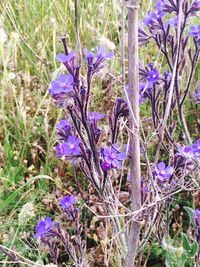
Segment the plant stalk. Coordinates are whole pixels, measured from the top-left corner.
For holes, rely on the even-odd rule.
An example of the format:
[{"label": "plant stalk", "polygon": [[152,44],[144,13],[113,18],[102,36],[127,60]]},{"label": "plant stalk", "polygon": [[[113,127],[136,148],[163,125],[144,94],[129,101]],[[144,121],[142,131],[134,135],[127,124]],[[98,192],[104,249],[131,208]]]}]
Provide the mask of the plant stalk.
[{"label": "plant stalk", "polygon": [[[141,182],[140,159],[140,138],[139,127],[140,123],[139,108],[139,66],[138,43],[138,17],[140,0],[125,1],[128,9],[128,73],[130,97],[131,108],[135,118],[134,122],[132,116],[129,117],[130,139],[130,173],[131,181],[130,190],[132,206],[133,211],[139,210],[141,206]],[[130,226],[128,238],[128,252],[125,263],[125,267],[134,267],[135,257],[136,259],[138,241],[139,241],[140,226],[139,222],[132,220]]]}]

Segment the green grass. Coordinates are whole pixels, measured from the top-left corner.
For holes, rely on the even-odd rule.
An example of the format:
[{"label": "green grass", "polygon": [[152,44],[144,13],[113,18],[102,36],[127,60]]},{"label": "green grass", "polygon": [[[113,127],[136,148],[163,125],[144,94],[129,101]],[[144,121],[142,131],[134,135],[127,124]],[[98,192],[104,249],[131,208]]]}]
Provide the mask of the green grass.
[{"label": "green grass", "polygon": [[[59,37],[63,34],[67,34],[67,44],[70,49],[76,49],[76,41],[74,27],[74,5],[72,0],[63,0],[59,1],[51,0],[13,0],[0,2],[0,26],[6,31],[7,39],[5,43],[0,45],[0,78],[1,82],[0,93],[0,138],[1,141],[0,152],[0,242],[11,248],[14,245],[20,253],[29,258],[36,259],[37,251],[33,248],[24,244],[23,233],[28,234],[28,240],[31,240],[37,218],[43,217],[48,214],[48,206],[41,201],[49,196],[56,187],[63,195],[70,183],[67,178],[59,175],[64,165],[54,157],[55,132],[54,125],[61,117],[62,113],[56,109],[50,99],[47,89],[52,78],[61,71],[59,63],[55,59],[55,54],[63,51]],[[111,1],[94,0],[96,1],[80,0],[79,5],[79,13],[80,36],[82,47],[91,48],[100,43],[119,48],[120,12],[120,6],[115,0]],[[18,215],[23,205],[31,201],[35,207],[35,217],[22,227],[18,228]],[[103,85],[103,81],[99,81],[93,88],[97,93],[97,104],[102,94],[99,88]],[[120,64],[117,58],[111,67],[117,69],[116,74],[120,74]],[[117,87],[113,90],[116,94]],[[11,80],[13,73],[15,78]],[[68,172],[70,178],[70,168]]]}]

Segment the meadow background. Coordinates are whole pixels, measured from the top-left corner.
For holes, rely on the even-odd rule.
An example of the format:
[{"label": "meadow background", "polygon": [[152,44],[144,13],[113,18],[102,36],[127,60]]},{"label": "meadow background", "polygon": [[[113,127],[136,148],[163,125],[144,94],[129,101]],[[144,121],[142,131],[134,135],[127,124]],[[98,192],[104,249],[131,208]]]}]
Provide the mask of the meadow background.
[{"label": "meadow background", "polygon": [[[73,169],[63,162],[55,158],[54,149],[56,138],[54,125],[62,118],[62,114],[54,105],[48,94],[48,89],[51,79],[63,70],[55,59],[56,53],[64,51],[59,37],[67,34],[67,42],[69,49],[76,49],[76,43],[74,21],[74,4],[72,0],[10,0],[6,1],[1,0],[0,7],[0,126],[0,243],[17,250],[25,257],[34,261],[43,259],[45,254],[40,254],[33,240],[34,229],[38,219],[55,212],[59,207],[58,201],[61,196],[77,189],[73,177]],[[120,45],[120,36],[121,22],[119,1],[113,0],[79,0],[79,23],[80,37],[82,48],[91,48],[101,44],[109,49],[115,49],[115,58],[110,65],[110,75],[101,75],[94,85],[93,90],[95,97],[94,107],[98,107],[98,111],[105,111],[113,102],[116,96],[122,94],[120,87],[111,75],[121,78]],[[19,223],[22,207],[30,201],[34,206],[34,216],[27,222]],[[143,62],[152,62],[157,59],[157,51],[149,46],[141,48],[140,55]],[[145,15],[152,3],[148,1],[142,0],[141,18]],[[152,249],[152,259],[162,254],[162,250],[155,245]],[[9,266],[4,257],[0,257],[0,266],[4,267]],[[96,242],[95,232],[91,238]],[[144,107],[142,112],[147,115]]]}]

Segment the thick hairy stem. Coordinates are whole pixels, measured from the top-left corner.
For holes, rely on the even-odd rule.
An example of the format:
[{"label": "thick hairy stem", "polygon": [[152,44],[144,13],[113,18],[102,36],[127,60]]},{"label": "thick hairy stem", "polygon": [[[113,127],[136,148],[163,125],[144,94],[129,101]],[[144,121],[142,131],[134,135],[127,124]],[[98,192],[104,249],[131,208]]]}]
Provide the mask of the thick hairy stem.
[{"label": "thick hairy stem", "polygon": [[[135,122],[130,115],[129,119],[130,135],[130,157],[131,159],[130,164],[131,186],[131,194],[132,210],[135,211],[140,209],[141,205],[141,184],[140,161],[140,149],[139,120],[139,68],[138,45],[138,21],[139,1],[127,1],[128,13],[128,46],[129,48],[128,53],[129,67],[128,72],[130,95],[131,108],[134,114]],[[138,240],[139,242],[140,224],[137,222],[132,220],[130,227],[128,239],[128,252],[125,264],[125,267],[134,267],[135,257],[136,259]]]}]

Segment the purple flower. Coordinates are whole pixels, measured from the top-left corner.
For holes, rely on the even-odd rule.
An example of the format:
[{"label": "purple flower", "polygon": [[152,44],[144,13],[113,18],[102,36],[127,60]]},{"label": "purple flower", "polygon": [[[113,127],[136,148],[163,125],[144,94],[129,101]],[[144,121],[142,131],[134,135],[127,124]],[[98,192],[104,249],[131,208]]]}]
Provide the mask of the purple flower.
[{"label": "purple flower", "polygon": [[64,64],[70,74],[74,76],[72,77],[75,77],[76,69],[78,66],[75,65],[75,57],[76,55],[74,51],[71,51],[68,55],[62,54],[58,54],[56,57],[57,60]]},{"label": "purple flower", "polygon": [[200,210],[199,209],[195,209],[197,210],[194,210],[194,216],[196,223],[197,226],[200,227]]},{"label": "purple flower", "polygon": [[176,28],[178,25],[178,16],[174,16],[176,17],[171,18],[168,22],[169,25]]},{"label": "purple flower", "polygon": [[63,209],[67,209],[69,208],[76,203],[77,200],[75,196],[73,195],[69,195],[71,196],[64,196],[60,201],[60,203]]},{"label": "purple flower", "polygon": [[194,158],[200,158],[200,137],[191,147],[194,154]]},{"label": "purple flower", "polygon": [[164,0],[159,0],[156,2],[156,6],[155,7],[157,11],[163,12],[164,9],[166,5],[166,1]]},{"label": "purple flower", "polygon": [[159,78],[159,74],[157,70],[153,67],[153,64],[149,64],[150,70],[148,72],[147,80],[149,84],[149,85],[153,84],[157,82]]},{"label": "purple flower", "polygon": [[192,13],[193,13],[200,10],[200,0],[195,0],[192,5],[190,11]]},{"label": "purple flower", "polygon": [[200,105],[200,89],[197,91],[198,92],[193,95],[196,97],[197,101],[197,103],[199,103]]},{"label": "purple flower", "polygon": [[55,224],[50,217],[46,217],[45,219],[39,221],[37,225],[35,231],[36,229],[36,234],[34,236],[35,238],[39,238],[42,237],[42,236],[50,231],[54,225]]},{"label": "purple flower", "polygon": [[56,59],[62,63],[65,63],[63,64],[68,63],[70,62],[70,61],[75,59],[75,53],[76,52],[72,51],[67,55],[61,53],[56,56]]},{"label": "purple flower", "polygon": [[141,105],[144,101],[143,95],[141,94],[139,94],[139,104]]},{"label": "purple flower", "polygon": [[60,140],[62,140],[66,141],[69,136],[72,135],[71,131],[73,128],[73,126],[66,120],[62,120],[57,124],[56,125],[57,133],[59,137]]},{"label": "purple flower", "polygon": [[61,120],[57,125],[56,123],[56,128],[58,131],[59,132],[66,131],[70,131],[72,128],[71,124],[66,120]]},{"label": "purple flower", "polygon": [[165,81],[168,85],[171,81],[172,75],[173,74],[167,71],[165,71],[163,75],[164,82]]},{"label": "purple flower", "polygon": [[155,6],[156,10],[163,10],[163,8],[164,8],[166,4],[166,0],[157,0],[156,5]]},{"label": "purple flower", "polygon": [[170,166],[166,166],[164,162],[161,162],[156,166],[155,170],[156,176],[159,180],[159,181],[163,182],[166,179],[170,178],[174,171],[174,169]]},{"label": "purple flower", "polygon": [[88,49],[84,49],[84,53],[86,58],[86,61],[91,64],[91,62],[94,58],[96,61],[96,62],[102,60],[100,61],[111,59],[113,56],[113,52],[107,52],[104,47],[100,46],[97,47],[97,52],[96,54],[92,52],[87,50]]},{"label": "purple flower", "polygon": [[196,43],[200,43],[200,25],[196,26],[193,26],[190,28],[189,35],[193,37],[195,39]]},{"label": "purple flower", "polygon": [[153,24],[156,18],[156,14],[150,11],[148,11],[147,15],[144,19],[143,21],[144,25],[149,26],[151,24]]},{"label": "purple flower", "polygon": [[96,72],[105,66],[105,65],[104,61],[107,60],[111,59],[113,56],[113,52],[107,52],[104,47],[100,46],[97,46],[97,53],[92,52],[85,49],[84,50],[85,59],[88,65],[92,71],[92,73],[94,73]]},{"label": "purple flower", "polygon": [[104,161],[101,166],[103,167],[101,168],[105,171],[107,171],[111,169],[112,167],[112,165],[108,163],[105,161]]},{"label": "purple flower", "polygon": [[66,157],[75,156],[79,156],[81,151],[80,150],[80,139],[75,136],[69,136],[67,140],[67,141],[57,145],[56,148],[56,156],[59,157],[65,156]]},{"label": "purple flower", "polygon": [[123,162],[126,158],[126,154],[124,152],[120,152],[114,147],[107,147],[103,149],[102,148],[102,152],[104,159],[104,167],[108,168],[120,168],[122,165],[122,160]]},{"label": "purple flower", "polygon": [[184,147],[180,145],[178,147],[178,154],[185,158],[192,158],[193,156],[193,151],[191,146],[184,146]]},{"label": "purple flower", "polygon": [[57,80],[51,82],[51,87],[49,88],[49,92],[52,96],[52,97],[56,99],[60,99],[64,96],[69,94],[69,93],[73,91],[73,84],[74,80],[72,75],[70,74],[66,75],[62,74],[58,76]]},{"label": "purple flower", "polygon": [[92,112],[92,113],[91,117],[89,113],[89,118],[92,120],[97,121],[106,117],[106,114],[104,114],[97,112]]}]

